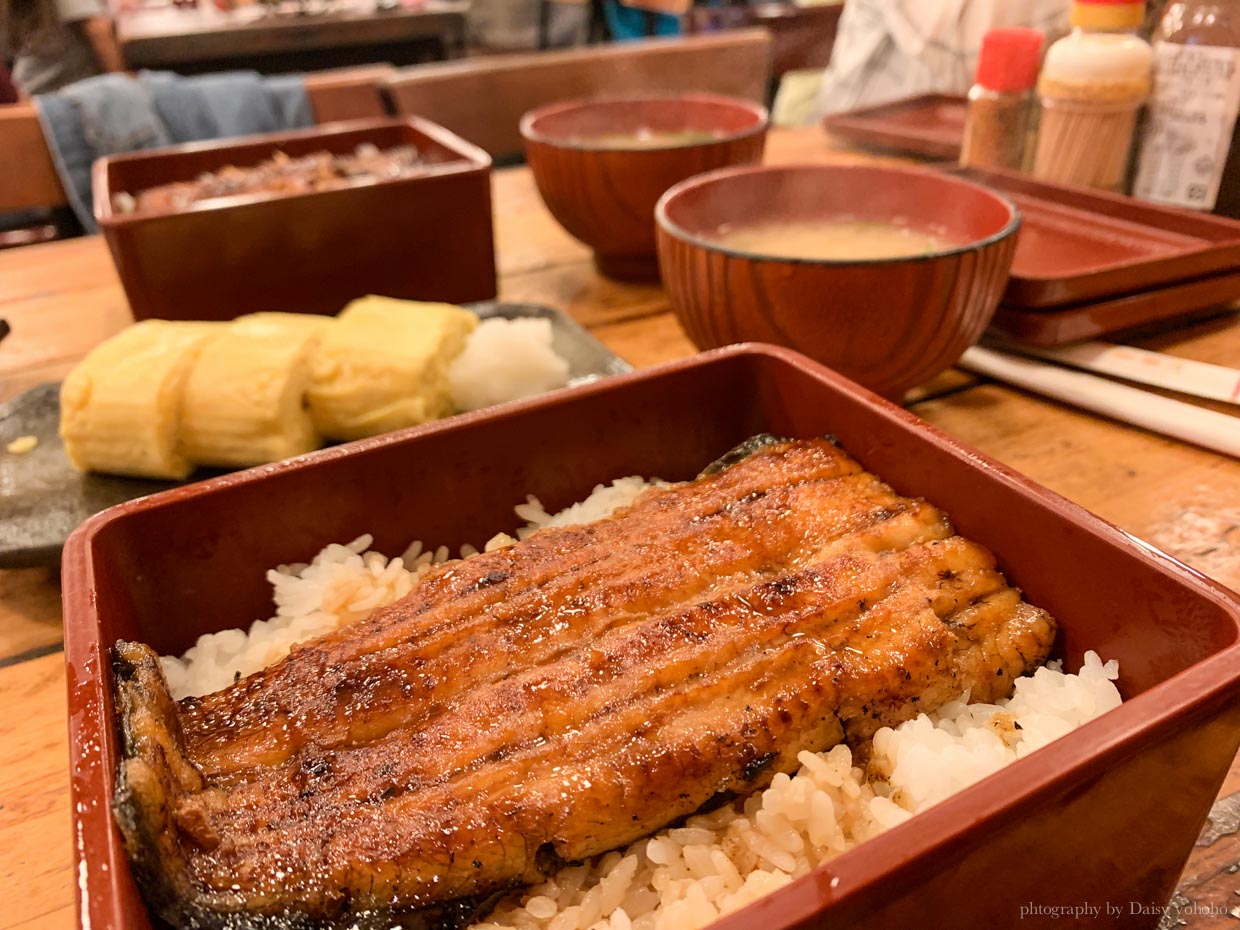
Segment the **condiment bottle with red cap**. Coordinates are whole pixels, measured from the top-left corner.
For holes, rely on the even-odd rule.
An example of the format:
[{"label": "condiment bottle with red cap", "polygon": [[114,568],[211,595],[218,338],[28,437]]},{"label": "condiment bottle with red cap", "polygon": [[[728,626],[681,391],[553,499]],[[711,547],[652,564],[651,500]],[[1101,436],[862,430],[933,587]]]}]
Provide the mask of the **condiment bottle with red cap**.
[{"label": "condiment bottle with red cap", "polygon": [[1038,30],[1023,28],[992,29],[984,36],[978,60],[975,82],[969,93],[968,113],[960,159],[962,165],[1019,170],[1023,163],[1034,100],[1033,91],[1037,80],[1043,36]]},{"label": "condiment bottle with red cap", "polygon": [[1042,110],[1032,174],[1040,179],[1062,184],[1119,190],[1124,183],[1138,111],[1150,93],[1154,54],[1149,44],[1136,34],[1144,19],[1144,3],[1125,0],[1076,0],[1070,11],[1073,32],[1053,44],[1046,54],[1038,84]]}]

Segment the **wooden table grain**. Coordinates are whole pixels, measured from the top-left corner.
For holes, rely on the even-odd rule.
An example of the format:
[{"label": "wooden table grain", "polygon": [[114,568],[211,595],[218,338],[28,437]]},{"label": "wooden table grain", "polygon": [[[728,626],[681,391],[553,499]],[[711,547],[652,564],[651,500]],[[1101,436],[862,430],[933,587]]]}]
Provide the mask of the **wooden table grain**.
[{"label": "wooden table grain", "polygon": [[[1240,462],[954,371],[910,394],[909,407],[930,422],[1234,588],[1240,588]],[[67,930],[74,925],[74,877],[72,871],[61,615],[56,572],[48,569],[0,571],[0,888],[4,889],[0,930]],[[497,171],[493,190],[502,299],[543,303],[567,311],[616,352],[641,368],[687,355],[694,350],[669,311],[666,295],[660,287],[623,285],[598,277],[586,249],[561,230],[544,210],[527,169]],[[13,334],[0,345],[0,400],[41,381],[56,380],[92,346],[130,323],[127,306],[102,240],[86,238],[0,253],[0,316],[12,324]],[[1240,768],[1236,766],[1226,782],[1211,821],[1191,859],[1166,924],[1202,930],[1236,927],[1240,909]],[[1234,313],[1139,342],[1185,358],[1235,364],[1240,358],[1240,315]],[[870,157],[842,151],[816,130],[774,132],[767,154],[770,161],[855,160]]]}]

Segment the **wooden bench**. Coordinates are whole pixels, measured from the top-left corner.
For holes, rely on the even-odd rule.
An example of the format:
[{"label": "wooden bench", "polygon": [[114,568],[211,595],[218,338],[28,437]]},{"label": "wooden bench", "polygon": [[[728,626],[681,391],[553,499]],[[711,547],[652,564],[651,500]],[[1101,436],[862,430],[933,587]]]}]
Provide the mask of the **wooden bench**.
[{"label": "wooden bench", "polygon": [[395,112],[421,116],[442,125],[489,152],[498,161],[518,158],[523,150],[518,124],[523,113],[541,105],[563,99],[609,95],[706,91],[763,102],[770,73],[771,38],[762,28],[683,38],[647,40],[565,50],[503,55],[440,64],[422,65],[402,70],[386,84]]}]

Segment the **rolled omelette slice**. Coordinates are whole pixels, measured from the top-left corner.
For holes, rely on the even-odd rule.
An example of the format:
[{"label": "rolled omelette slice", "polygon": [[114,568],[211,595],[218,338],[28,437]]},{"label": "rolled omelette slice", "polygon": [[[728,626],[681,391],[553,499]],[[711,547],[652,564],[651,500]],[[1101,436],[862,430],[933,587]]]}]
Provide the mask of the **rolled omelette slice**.
[{"label": "rolled omelette slice", "polygon": [[461,351],[478,321],[475,315],[451,304],[418,302],[371,296],[352,301],[325,334],[311,361],[310,411],[315,424],[322,434],[333,439],[353,440],[415,425],[453,413],[446,373],[448,365]]},{"label": "rolled omelette slice", "polygon": [[332,322],[330,318],[297,314],[261,313],[236,319],[221,336],[204,347],[188,378],[181,403],[180,454],[195,464],[228,467],[245,467],[272,462],[317,449],[323,442],[310,417],[306,396],[310,379],[309,357]]},{"label": "rolled omelette slice", "polygon": [[237,317],[230,325],[231,329],[261,334],[287,334],[293,337],[298,337],[307,333],[317,339],[321,338],[325,330],[334,324],[334,317],[323,315],[299,313],[264,311]]},{"label": "rolled omelette slice", "polygon": [[194,466],[178,449],[179,412],[185,383],[202,348],[226,330],[223,323],[150,320],[135,324],[94,349],[66,378],[61,389],[60,433],[67,456],[76,469],[155,478],[179,479],[187,477]]}]

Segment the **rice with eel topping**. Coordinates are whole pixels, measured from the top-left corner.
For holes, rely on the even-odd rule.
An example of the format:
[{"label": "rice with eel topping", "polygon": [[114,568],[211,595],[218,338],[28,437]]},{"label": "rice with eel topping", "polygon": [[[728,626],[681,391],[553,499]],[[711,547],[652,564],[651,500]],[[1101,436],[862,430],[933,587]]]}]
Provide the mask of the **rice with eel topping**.
[{"label": "rice with eel topping", "polygon": [[[1068,674],[1055,661],[1016,681],[1013,697],[994,704],[969,704],[967,695],[929,714],[877,732],[865,767],[843,743],[824,753],[801,752],[796,774],[777,774],[768,788],[630,845],[558,871],[549,881],[507,895],[475,930],[695,930],[767,894],[1119,705],[1118,664],[1088,652],[1079,673]],[[391,559],[369,549],[373,538],[365,535],[347,544],[329,544],[308,564],[283,565],[269,572],[277,614],[248,628],[203,635],[182,657],[160,660],[176,699],[218,690],[283,658],[294,644],[360,619],[406,595],[425,571],[451,558],[446,546],[431,549],[416,541],[400,556]],[[485,551],[511,544],[544,527],[584,523],[600,519],[629,504],[655,482],[629,476],[599,487],[586,499],[552,516],[533,496],[513,509],[525,524],[512,535],[500,533],[485,545]],[[459,555],[465,559],[479,551],[466,545]]]}]

